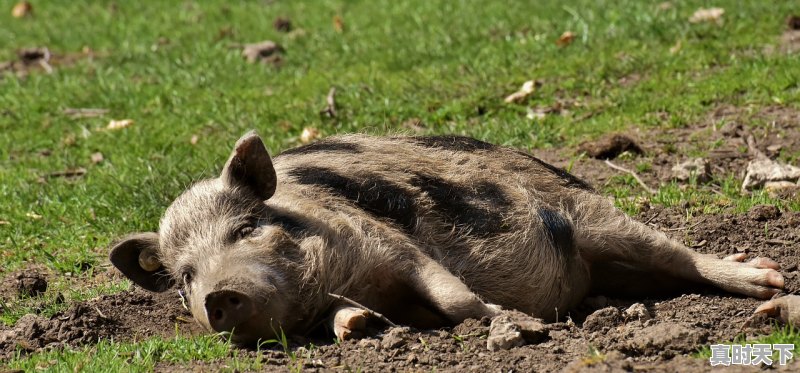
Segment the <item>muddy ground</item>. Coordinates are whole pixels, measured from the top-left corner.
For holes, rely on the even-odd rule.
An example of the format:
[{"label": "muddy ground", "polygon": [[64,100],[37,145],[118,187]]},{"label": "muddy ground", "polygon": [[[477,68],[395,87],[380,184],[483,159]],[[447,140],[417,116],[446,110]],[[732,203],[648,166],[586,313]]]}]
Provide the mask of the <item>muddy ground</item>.
[{"label": "muddy ground", "polygon": [[[284,370],[291,366],[320,371],[349,369],[367,371],[582,371],[706,371],[711,369],[707,361],[691,356],[697,349],[714,342],[731,340],[741,333],[751,337],[767,334],[774,325],[769,320],[758,318],[747,328],[742,327],[760,301],[726,294],[712,289],[698,289],[690,294],[642,297],[637,299],[591,298],[550,327],[549,335],[544,341],[498,352],[489,352],[485,346],[490,320],[468,320],[453,328],[433,330],[379,329],[373,337],[333,344],[330,337],[291,337],[291,344],[297,359],[293,360],[280,347],[260,352],[245,352],[261,359],[268,368]],[[746,164],[752,156],[747,150],[746,136],[752,135],[761,151],[773,157],[780,153],[795,154],[800,150],[797,128],[800,112],[778,107],[754,110],[721,105],[709,113],[706,119],[688,128],[651,132],[644,130],[632,135],[644,152],[641,156],[615,158],[616,164],[630,169],[643,162],[651,162],[653,167],[640,173],[643,181],[653,187],[669,180],[672,166],[697,150],[707,152],[714,176],[732,175],[741,180]],[[69,305],[67,309],[49,318],[31,314],[20,319],[14,327],[0,326],[0,358],[8,358],[17,348],[29,353],[40,349],[91,344],[100,339],[127,341],[153,336],[171,336],[175,333],[194,334],[201,332],[181,305],[176,293],[150,294],[137,289]],[[636,217],[700,252],[724,256],[740,252],[772,258],[781,264],[787,293],[798,293],[800,289],[800,253],[800,213],[779,210],[771,206],[757,206],[744,214],[733,214],[722,205],[720,214],[702,215],[690,204],[667,208],[642,203],[642,212]],[[573,171],[600,189],[621,172],[608,167],[600,160],[585,158],[575,164]],[[37,292],[37,275],[25,272],[3,273],[0,295],[12,303],[21,286],[32,292]],[[576,149],[569,148],[534,152],[541,158],[564,167],[575,157]],[[157,370],[217,371],[225,362],[198,362],[184,366],[158,365]],[[623,311],[639,302],[647,311],[634,317]],[[101,281],[115,281],[121,277],[111,270],[99,274]],[[798,199],[797,189],[780,191],[784,199]],[[745,130],[742,123],[761,122],[757,128]],[[792,371],[800,367],[796,363],[777,370]],[[712,182],[703,187],[712,192],[720,188]]]}]

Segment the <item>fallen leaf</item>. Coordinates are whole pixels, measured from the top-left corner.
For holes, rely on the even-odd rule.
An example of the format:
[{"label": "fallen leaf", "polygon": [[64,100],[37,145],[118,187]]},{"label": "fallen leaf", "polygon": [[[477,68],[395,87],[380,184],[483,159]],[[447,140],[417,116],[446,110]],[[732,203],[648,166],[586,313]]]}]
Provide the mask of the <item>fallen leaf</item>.
[{"label": "fallen leaf", "polygon": [[86,108],[65,108],[62,112],[63,114],[71,117],[72,118],[89,118],[102,116],[108,113],[109,111],[108,109]]},{"label": "fallen leaf", "polygon": [[792,16],[787,17],[786,24],[788,29],[791,30],[800,30],[800,16],[794,15],[790,15]]},{"label": "fallen leaf", "polygon": [[526,117],[531,120],[542,120],[546,118],[547,111],[543,109],[539,108],[534,109],[530,107],[526,109],[527,112]]},{"label": "fallen leaf", "polygon": [[199,136],[197,135],[192,135],[189,142],[190,142],[191,145],[196,145],[199,141]]},{"label": "fallen leaf", "polygon": [[520,89],[520,90],[506,97],[504,100],[506,103],[510,103],[519,102],[526,98],[533,93],[538,86],[541,86],[541,83],[533,80],[529,80],[524,83]]},{"label": "fallen leaf", "polygon": [[305,144],[309,143],[319,137],[319,130],[313,127],[306,127],[307,128],[304,128],[302,134],[301,132],[300,139],[301,143]]},{"label": "fallen leaf", "polygon": [[675,54],[679,52],[682,48],[682,44],[681,40],[678,40],[669,50],[670,54]]},{"label": "fallen leaf", "polygon": [[26,216],[32,219],[37,220],[41,219],[44,217],[40,215],[33,212],[29,212],[25,214],[27,215]]},{"label": "fallen leaf", "polygon": [[4,220],[0,220],[0,225],[9,225],[12,224],[8,221]]},{"label": "fallen leaf", "polygon": [[19,50],[17,53],[20,62],[27,66],[38,65],[44,69],[48,74],[53,72],[53,69],[49,62],[52,55],[47,47],[43,47],[39,48],[27,48]]},{"label": "fallen leaf", "polygon": [[21,18],[32,15],[33,9],[32,5],[27,1],[23,1],[16,4],[12,9],[12,16],[15,18]]},{"label": "fallen leaf", "polygon": [[719,23],[723,14],[726,11],[722,8],[714,7],[716,8],[700,8],[694,12],[694,13],[689,19],[689,23],[714,22]]},{"label": "fallen leaf", "polygon": [[292,29],[292,24],[290,19],[282,17],[278,17],[274,20],[273,24],[273,28],[277,31],[282,32],[290,32]]},{"label": "fallen leaf", "polygon": [[320,111],[320,115],[330,118],[336,117],[336,100],[335,102],[336,89],[335,87],[331,87],[327,96],[326,97],[326,107]]},{"label": "fallen leaf", "polygon": [[69,169],[62,171],[58,171],[47,174],[47,177],[54,178],[61,177],[70,178],[84,176],[87,172],[86,168],[81,167],[73,169]]},{"label": "fallen leaf", "polygon": [[344,32],[344,23],[342,18],[338,15],[335,15],[333,19],[333,27],[336,32],[340,33]]},{"label": "fallen leaf", "polygon": [[279,64],[282,60],[281,56],[284,50],[280,45],[272,41],[262,41],[262,42],[243,45],[242,56],[250,63],[255,63],[259,62],[266,63]]},{"label": "fallen leaf", "polygon": [[576,36],[576,34],[571,31],[566,31],[557,39],[556,44],[557,45],[561,47],[567,46],[573,42]]},{"label": "fallen leaf", "polygon": [[92,164],[96,164],[100,163],[104,161],[104,157],[102,153],[100,152],[96,152],[92,154],[91,154],[90,158]]},{"label": "fallen leaf", "polygon": [[109,130],[116,130],[126,128],[134,124],[134,121],[130,119],[124,119],[120,120],[111,120],[108,125],[107,128]]}]

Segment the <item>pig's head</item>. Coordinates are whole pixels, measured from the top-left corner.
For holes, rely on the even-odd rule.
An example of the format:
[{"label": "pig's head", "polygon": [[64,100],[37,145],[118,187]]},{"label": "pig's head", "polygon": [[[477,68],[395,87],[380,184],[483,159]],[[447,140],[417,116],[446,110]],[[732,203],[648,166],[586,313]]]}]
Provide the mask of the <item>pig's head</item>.
[{"label": "pig's head", "polygon": [[237,143],[219,178],[198,182],[176,199],[167,210],[160,223],[159,233],[141,233],[130,236],[117,243],[111,251],[110,260],[122,273],[142,288],[156,292],[166,291],[177,284],[185,296],[196,320],[210,330],[221,332],[232,332],[233,341],[243,343],[272,338],[282,330],[291,330],[297,317],[295,298],[299,288],[299,264],[301,255],[298,244],[279,226],[269,223],[273,213],[265,202],[275,193],[276,176],[271,159],[261,139],[252,132],[242,137]]}]

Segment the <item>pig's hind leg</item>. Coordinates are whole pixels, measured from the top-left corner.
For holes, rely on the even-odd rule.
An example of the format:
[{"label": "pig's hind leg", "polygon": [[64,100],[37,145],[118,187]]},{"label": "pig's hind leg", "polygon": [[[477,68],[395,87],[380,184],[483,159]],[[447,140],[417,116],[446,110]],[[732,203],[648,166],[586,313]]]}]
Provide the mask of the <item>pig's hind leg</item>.
[{"label": "pig's hind leg", "polygon": [[[731,292],[763,299],[767,299],[780,292],[784,285],[784,279],[777,271],[779,264],[766,258],[757,258],[745,262],[745,256],[740,254],[722,260],[710,255],[700,254],[669,238],[664,234],[630,218],[616,208],[602,196],[586,196],[577,206],[574,218],[577,244],[581,251],[581,256],[595,267],[604,263],[622,263],[643,272],[651,272],[659,276],[669,276],[698,283],[709,284]],[[602,281],[602,279],[593,277],[593,281]]]}]

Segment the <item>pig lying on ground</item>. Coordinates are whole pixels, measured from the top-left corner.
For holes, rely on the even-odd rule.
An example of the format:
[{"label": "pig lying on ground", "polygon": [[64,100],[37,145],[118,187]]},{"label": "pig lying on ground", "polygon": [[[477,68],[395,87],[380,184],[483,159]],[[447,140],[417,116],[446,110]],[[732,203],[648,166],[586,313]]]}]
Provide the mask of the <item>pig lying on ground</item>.
[{"label": "pig lying on ground", "polygon": [[497,315],[502,306],[551,320],[578,304],[590,291],[620,296],[643,295],[692,283],[710,284],[731,292],[767,300],[785,286],[777,263],[762,257],[746,262],[742,254],[722,260],[697,253],[625,215],[583,181],[528,154],[463,137],[374,137],[355,135],[330,138],[279,154],[273,162],[260,138],[252,131],[238,141],[219,178],[200,181],[177,198],[163,215],[158,233],[142,233],[127,237],[112,247],[110,261],[137,285],[152,291],[164,291],[178,285],[185,294],[195,319],[210,330],[233,333],[233,341],[244,343],[271,338],[281,331],[302,334],[328,317],[335,322],[335,333],[343,339],[365,314],[328,294],[338,294],[358,302],[395,322],[426,328],[458,323],[465,319]]}]

